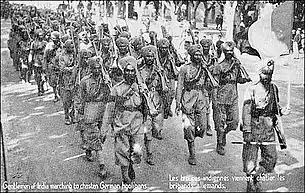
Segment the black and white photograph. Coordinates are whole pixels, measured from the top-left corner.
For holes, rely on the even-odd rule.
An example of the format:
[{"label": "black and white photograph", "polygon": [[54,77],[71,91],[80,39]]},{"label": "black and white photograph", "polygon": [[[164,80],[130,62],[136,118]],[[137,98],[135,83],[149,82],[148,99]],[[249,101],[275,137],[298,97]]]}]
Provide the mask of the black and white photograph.
[{"label": "black and white photograph", "polygon": [[156,0],[115,0],[19,1],[1,0],[1,192],[304,192],[304,14],[305,2],[300,0],[242,0],[226,1],[216,0],[206,1]]}]

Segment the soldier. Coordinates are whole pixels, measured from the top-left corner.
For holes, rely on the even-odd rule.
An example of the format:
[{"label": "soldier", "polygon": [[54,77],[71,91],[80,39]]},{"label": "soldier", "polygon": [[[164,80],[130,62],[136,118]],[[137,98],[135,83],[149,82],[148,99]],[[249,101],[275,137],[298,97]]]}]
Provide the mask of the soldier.
[{"label": "soldier", "polygon": [[30,63],[28,62],[28,58],[30,50],[30,44],[31,44],[29,36],[27,30],[24,26],[21,26],[21,39],[17,44],[17,48],[19,48],[18,52],[19,60],[19,61],[21,65],[20,75],[21,79],[25,82],[30,82],[30,78],[32,74],[32,67]]},{"label": "soldier", "polygon": [[215,101],[213,112],[215,127],[217,134],[217,145],[216,149],[217,153],[221,155],[225,155],[226,135],[231,131],[237,129],[239,121],[238,95],[237,88],[237,83],[243,84],[250,80],[245,81],[241,74],[241,64],[239,60],[235,56],[233,51],[235,46],[235,42],[228,41],[222,44],[222,48],[225,58],[222,62],[216,64],[213,72],[214,76],[217,80],[220,86],[217,90],[216,88],[213,95],[214,97],[213,102]]},{"label": "soldier", "polygon": [[112,80],[112,84],[114,85],[122,81],[123,79],[122,73],[122,69],[119,65],[119,60],[129,55],[129,43],[128,39],[123,37],[119,37],[115,42],[118,49],[118,55],[116,59],[113,63],[110,72],[110,76]]},{"label": "soldier", "polygon": [[157,48],[151,45],[149,45],[142,48],[141,51],[143,59],[139,62],[139,66],[138,68],[141,79],[146,85],[148,90],[147,95],[148,93],[147,103],[151,103],[149,111],[150,112],[147,118],[147,128],[148,132],[144,136],[144,140],[146,151],[147,156],[146,161],[149,165],[154,165],[153,158],[151,150],[151,145],[152,137],[161,140],[163,139],[162,134],[164,119],[164,110],[162,98],[162,94],[163,90],[166,90],[166,86],[162,81],[162,76],[160,70],[156,64],[156,60]]},{"label": "soldier", "polygon": [[[253,180],[247,181],[247,192],[260,192],[259,176],[273,171],[277,160],[277,152],[275,143],[275,132],[274,134],[275,127],[278,127],[278,116],[287,115],[290,113],[290,109],[286,107],[282,109],[279,105],[279,95],[277,86],[271,82],[274,69],[274,60],[263,60],[259,68],[259,81],[250,85],[245,93],[242,116],[243,126],[243,136],[245,144],[244,143],[242,153],[243,165],[243,169],[247,176]],[[257,164],[258,156],[258,150],[261,149],[261,161]],[[267,143],[270,142],[270,144],[258,144],[261,143]]]},{"label": "soldier", "polygon": [[8,43],[8,47],[10,51],[10,56],[13,60],[13,66],[15,67],[16,71],[18,71],[20,70],[20,66],[18,54],[18,49],[17,44],[21,39],[21,37],[19,33],[19,29],[17,23],[14,22],[12,25],[12,28],[9,35]]},{"label": "soldier", "polygon": [[36,31],[37,38],[31,43],[30,49],[29,62],[31,63],[33,59],[34,77],[38,87],[38,96],[42,96],[44,92],[44,87],[43,89],[44,81],[45,81],[43,76],[42,67],[44,50],[47,44],[47,43],[44,39],[43,41],[44,34],[41,28]]},{"label": "soldier", "polygon": [[131,38],[130,42],[132,50],[131,48],[131,55],[137,59],[137,60],[141,57],[141,53],[140,52],[142,48],[143,47],[145,46],[142,37],[135,37]]},{"label": "soldier", "polygon": [[45,73],[46,71],[47,78],[49,85],[53,88],[54,98],[53,102],[55,102],[59,101],[58,91],[59,71],[59,67],[56,65],[54,60],[56,55],[57,50],[60,48],[60,33],[57,31],[55,31],[51,33],[51,39],[52,41],[47,44],[44,52],[43,61],[43,69]]},{"label": "soldier", "polygon": [[[212,73],[213,70],[216,62],[217,62],[216,58],[215,58],[209,53],[211,45],[212,45],[212,40],[210,39],[202,39],[200,42],[201,47],[202,45],[203,50],[202,61],[209,71]],[[209,136],[212,136],[212,133],[210,121],[210,114],[212,106],[212,95],[213,93],[211,89],[211,92],[208,93],[209,100],[208,117],[207,122],[208,120],[208,125],[206,134]]]},{"label": "soldier", "polygon": [[101,57],[104,62],[103,61],[103,65],[106,71],[109,72],[115,56],[114,56],[111,40],[111,38],[105,37],[100,40],[101,46]]},{"label": "soldier", "polygon": [[143,140],[143,130],[141,133],[144,118],[142,113],[144,102],[140,92],[139,85],[137,82],[136,67],[137,62],[135,58],[131,56],[128,56],[119,61],[123,69],[123,81],[115,85],[111,90],[111,96],[112,100],[107,104],[103,122],[103,127],[102,136],[104,136],[108,133],[109,125],[111,125],[113,134],[115,139],[114,145],[115,151],[115,164],[121,167],[122,181],[126,184],[130,184],[135,178],[135,173],[133,168],[133,164],[139,164],[141,161],[141,140]]},{"label": "soldier", "polygon": [[80,102],[81,101],[79,88],[81,80],[85,77],[89,75],[90,75],[91,71],[89,66],[88,63],[88,59],[92,57],[93,54],[92,54],[91,50],[87,49],[81,49],[79,55],[80,53],[80,59],[78,67],[77,65],[74,71],[74,75],[76,78],[76,82],[74,96],[74,103],[76,115],[75,120],[77,123],[76,130],[80,132],[80,134],[82,141],[83,144],[82,147],[84,150],[84,129],[82,120],[80,120],[80,115],[77,113],[81,111],[77,108],[79,108],[81,104],[79,104]]},{"label": "soldier", "polygon": [[195,138],[199,137],[203,138],[204,134],[207,130],[208,110],[209,106],[208,91],[211,87],[211,83],[206,71],[203,68],[202,57],[203,51],[201,45],[197,44],[189,47],[188,52],[191,58],[191,62],[182,66],[179,73],[177,88],[176,103],[176,114],[179,115],[181,110],[184,115],[186,115],[185,119],[189,120],[190,124],[185,126],[184,131],[184,139],[188,142],[189,156],[188,163],[191,165],[196,165],[195,148]]},{"label": "soldier", "polygon": [[110,94],[110,89],[105,81],[104,76],[101,70],[102,66],[101,65],[98,57],[93,57],[88,59],[88,63],[90,70],[90,74],[81,79],[80,85],[79,94],[77,105],[77,110],[79,115],[83,117],[81,121],[82,127],[84,129],[83,134],[84,148],[86,151],[86,157],[88,161],[93,161],[92,151],[96,151],[96,154],[98,158],[99,166],[99,175],[102,179],[106,178],[107,174],[104,161],[105,156],[102,151],[102,146],[106,138],[106,135],[100,135],[100,129],[102,125],[103,117],[104,112],[107,101]]},{"label": "soldier", "polygon": [[70,125],[74,120],[74,108],[73,101],[75,82],[76,78],[74,73],[73,72],[75,67],[74,54],[74,45],[72,40],[67,40],[64,44],[62,51],[56,56],[56,63],[58,60],[58,64],[60,72],[59,86],[60,90],[61,97],[63,104],[64,111],[65,117],[65,123],[66,125]]},{"label": "soldier", "polygon": [[175,93],[175,81],[177,78],[178,74],[178,70],[177,70],[175,61],[172,54],[170,54],[169,50],[170,42],[165,38],[161,38],[157,43],[158,50],[160,63],[163,70],[163,74],[166,80],[168,91],[163,93],[163,98],[162,96],[164,107],[164,118],[166,119],[173,116],[173,114],[171,110],[171,105],[173,101]]}]

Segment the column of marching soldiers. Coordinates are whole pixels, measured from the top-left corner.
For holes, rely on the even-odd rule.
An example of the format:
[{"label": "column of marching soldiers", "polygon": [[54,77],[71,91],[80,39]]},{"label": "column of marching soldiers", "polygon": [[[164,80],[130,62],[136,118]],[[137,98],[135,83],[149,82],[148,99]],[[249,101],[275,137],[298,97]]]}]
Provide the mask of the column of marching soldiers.
[{"label": "column of marching soldiers", "polygon": [[[187,142],[189,153],[188,164],[196,165],[195,145],[194,141],[196,137],[213,136],[209,116],[213,109],[213,116],[217,138],[216,152],[220,155],[225,155],[226,136],[229,132],[237,129],[239,121],[237,83],[243,84],[251,81],[245,70],[233,53],[234,42],[220,42],[217,46],[217,52],[210,52],[214,46],[211,40],[205,38],[200,40],[193,34],[192,29],[188,31],[189,37],[185,39],[185,45],[186,57],[181,57],[173,45],[171,36],[162,27],[163,37],[158,39],[156,32],[150,31],[148,25],[146,33],[150,39],[144,38],[145,33],[135,37],[131,37],[128,26],[114,26],[115,35],[111,35],[108,24],[103,23],[97,28],[95,22],[76,12],[64,17],[56,12],[39,13],[35,7],[30,7],[14,5],[10,14],[12,26],[9,36],[8,45],[13,63],[23,82],[29,82],[33,74],[37,84],[38,96],[42,96],[46,90],[46,85],[50,86],[54,95],[54,102],[62,101],[66,125],[75,124],[82,140],[82,147],[86,153],[87,161],[92,161],[95,150],[99,164],[99,176],[103,179],[108,178],[104,160],[105,156],[102,147],[107,138],[114,137],[114,144],[115,162],[121,169],[123,183],[132,183],[135,179],[133,164],[139,164],[142,156],[141,142],[143,140],[146,154],[145,161],[151,166],[155,164],[151,148],[153,139],[163,140],[162,131],[166,119],[173,116],[171,106],[175,98],[176,104],[175,113],[182,117],[184,133],[184,138]],[[258,156],[252,146],[244,145],[243,156],[245,171],[248,176],[257,176],[262,173],[261,169],[256,163],[249,166],[250,161],[256,162]],[[276,150],[266,145],[264,152],[266,163],[259,165],[274,168],[276,160]],[[272,62],[268,62],[267,69],[261,70],[262,74],[273,74]],[[258,190],[258,181],[248,182],[248,190]],[[252,122],[244,126],[245,130],[244,137],[249,140],[249,125],[253,126]],[[225,56],[223,61],[218,60],[222,52]],[[246,104],[245,109],[251,108]]]}]

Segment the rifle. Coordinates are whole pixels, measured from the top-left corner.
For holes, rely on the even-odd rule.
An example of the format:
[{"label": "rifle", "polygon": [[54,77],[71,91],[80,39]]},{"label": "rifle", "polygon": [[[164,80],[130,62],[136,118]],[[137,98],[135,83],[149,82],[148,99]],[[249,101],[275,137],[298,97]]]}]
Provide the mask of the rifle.
[{"label": "rifle", "polygon": [[[104,82],[105,82],[109,89],[110,90],[112,86],[110,78],[108,74],[108,72],[107,74],[103,64],[101,64],[102,78]],[[91,41],[90,38],[88,38],[90,43],[93,45],[95,51],[97,56],[98,56],[99,59],[98,60],[99,63],[102,62],[100,55],[101,55],[101,54],[97,52],[97,49],[95,44],[93,44],[95,43]]]},{"label": "rifle", "polygon": [[282,122],[281,116],[280,115],[279,102],[277,96],[275,85],[272,85],[272,87],[276,103],[277,111],[278,114],[276,115],[278,123],[274,125],[274,128],[277,134],[280,145],[281,150],[282,149],[286,149],[287,147],[286,139],[284,133]]},{"label": "rifle", "polygon": [[[166,82],[169,82],[165,79],[167,79],[167,77],[163,75],[164,70],[160,63],[158,52],[158,48],[156,52],[156,57],[157,67],[159,72],[161,76],[161,83],[163,91],[168,91],[168,86],[167,88]],[[157,47],[157,45],[156,36],[153,36],[153,40],[156,47]]]},{"label": "rifle", "polygon": [[[206,72],[209,79],[210,79],[211,83],[214,88],[219,87],[219,83],[217,81],[213,76],[210,71],[209,71],[205,65],[201,65]],[[195,45],[195,38],[193,33],[191,29],[189,29],[190,34],[191,34],[193,45]],[[203,64],[203,60],[201,57],[201,64]]]}]

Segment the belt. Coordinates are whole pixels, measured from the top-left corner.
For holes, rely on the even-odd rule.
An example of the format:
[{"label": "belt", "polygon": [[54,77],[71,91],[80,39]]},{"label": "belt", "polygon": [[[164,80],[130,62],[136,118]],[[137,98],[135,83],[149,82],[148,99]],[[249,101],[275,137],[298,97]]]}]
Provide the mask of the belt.
[{"label": "belt", "polygon": [[220,80],[220,85],[231,84],[236,84],[236,81],[234,80],[222,80],[221,82]]},{"label": "belt", "polygon": [[202,85],[185,85],[185,90],[188,91],[194,90],[198,90],[202,89]]},{"label": "belt", "polygon": [[118,106],[118,110],[123,111],[130,111],[131,112],[140,111],[141,108],[139,107],[130,107],[122,106]]},{"label": "belt", "polygon": [[258,119],[259,116],[270,117],[274,117],[274,113],[263,110],[257,109],[253,111],[252,114],[253,117],[257,117]]}]

